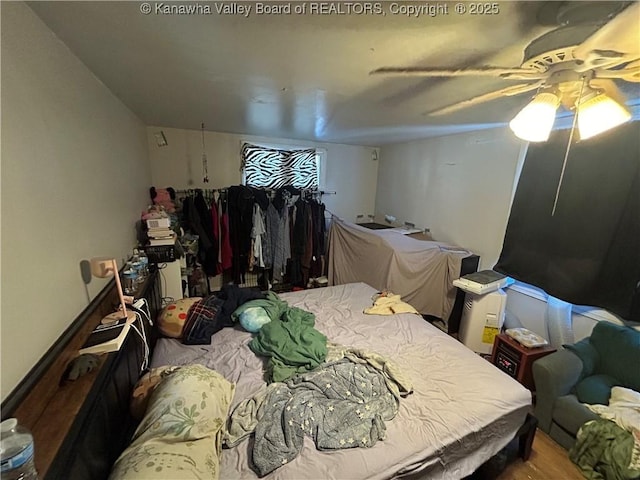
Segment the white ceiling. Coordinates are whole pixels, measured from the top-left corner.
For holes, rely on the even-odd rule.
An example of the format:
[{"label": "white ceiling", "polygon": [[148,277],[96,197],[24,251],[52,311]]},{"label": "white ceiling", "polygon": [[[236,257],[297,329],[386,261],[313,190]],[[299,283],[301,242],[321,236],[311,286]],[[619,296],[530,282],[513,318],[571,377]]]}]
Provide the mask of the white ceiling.
[{"label": "white ceiling", "polygon": [[[368,72],[382,66],[430,66],[457,67],[483,65],[520,66],[524,47],[533,39],[554,27],[556,9],[564,2],[500,2],[497,15],[457,15],[451,2],[446,15],[412,17],[391,12],[391,2],[382,2],[383,15],[255,14],[256,2],[201,2],[200,7],[209,6],[212,14],[170,15],[155,13],[155,5],[179,5],[179,2],[150,2],[152,12],[146,16],[139,11],[143,2],[73,2],[32,2],[28,5],[58,36],[145,124],[197,130],[204,121],[206,130],[274,137],[353,144],[378,145],[504,124],[527,102],[527,95],[497,100],[445,116],[431,117],[424,112],[513,84],[508,80],[468,77],[455,79],[370,76]],[[252,6],[250,16],[217,14],[217,7]],[[426,2],[395,2],[400,5],[422,5]],[[308,9],[313,2],[291,2],[292,8],[305,3]]]}]

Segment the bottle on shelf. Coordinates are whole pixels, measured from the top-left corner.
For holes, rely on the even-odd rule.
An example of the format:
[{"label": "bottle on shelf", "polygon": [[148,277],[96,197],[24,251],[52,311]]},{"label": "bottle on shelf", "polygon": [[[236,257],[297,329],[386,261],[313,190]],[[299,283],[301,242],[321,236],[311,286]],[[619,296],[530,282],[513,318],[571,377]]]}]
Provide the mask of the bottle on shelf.
[{"label": "bottle on shelf", "polygon": [[125,295],[134,295],[136,292],[139,285],[138,278],[138,273],[133,267],[126,269],[123,273],[122,285]]},{"label": "bottle on shelf", "polygon": [[142,268],[142,263],[139,261],[136,261],[132,262],[132,269],[136,274],[136,284],[135,288],[136,288],[144,282],[144,276]]},{"label": "bottle on shelf", "polygon": [[19,425],[16,418],[10,418],[0,423],[0,478],[3,480],[38,480],[38,475],[35,467],[34,458],[34,443],[32,434],[26,427]]},{"label": "bottle on shelf", "polygon": [[147,256],[145,251],[143,249],[139,250],[139,260],[142,266],[142,271],[145,278],[149,276],[149,260]]}]

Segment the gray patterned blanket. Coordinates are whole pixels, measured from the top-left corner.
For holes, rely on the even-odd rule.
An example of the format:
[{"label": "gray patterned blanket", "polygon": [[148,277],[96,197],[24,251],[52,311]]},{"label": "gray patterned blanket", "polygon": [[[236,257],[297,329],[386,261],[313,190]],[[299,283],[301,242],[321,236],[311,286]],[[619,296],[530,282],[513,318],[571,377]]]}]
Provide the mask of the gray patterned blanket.
[{"label": "gray patterned blanket", "polygon": [[385,422],[396,417],[400,396],[411,392],[411,386],[394,365],[382,357],[355,350],[335,348],[333,358],[339,358],[324,364],[310,372],[298,375],[283,383],[272,383],[259,394],[239,404],[231,415],[225,440],[226,447],[233,447],[255,430],[253,462],[258,475],[263,476],[293,460],[300,453],[305,435],[309,435],[314,441],[318,449],[337,449],[359,447],[370,447],[385,437],[386,427]]}]

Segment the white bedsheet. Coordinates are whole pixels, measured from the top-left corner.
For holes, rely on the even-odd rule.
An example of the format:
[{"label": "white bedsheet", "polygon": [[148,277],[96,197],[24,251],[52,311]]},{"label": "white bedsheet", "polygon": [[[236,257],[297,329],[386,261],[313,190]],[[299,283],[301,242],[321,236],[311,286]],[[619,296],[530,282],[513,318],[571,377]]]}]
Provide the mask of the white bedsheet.
[{"label": "white bedsheet", "polygon": [[[398,416],[387,424],[387,438],[371,447],[331,451],[318,451],[309,438],[305,439],[305,447],[296,459],[265,477],[271,479],[344,479],[437,478],[456,479],[469,475],[510,441],[523,422],[531,402],[531,393],[518,383],[451,337],[434,327],[417,315],[403,314],[390,316],[364,315],[364,308],[371,306],[374,289],[363,282],[284,294],[280,295],[288,304],[316,313],[316,328],[327,335],[329,341],[373,350],[394,360],[413,381],[414,392],[401,401]],[[238,329],[225,329],[213,336],[212,345],[203,347],[187,347],[174,340],[162,339],[157,345],[152,365],[200,363],[218,371],[238,385],[232,407],[264,385],[262,375],[263,361],[246,346],[253,335]],[[249,466],[250,440],[233,449],[223,450],[220,477],[226,479],[252,479],[257,477]]]}]

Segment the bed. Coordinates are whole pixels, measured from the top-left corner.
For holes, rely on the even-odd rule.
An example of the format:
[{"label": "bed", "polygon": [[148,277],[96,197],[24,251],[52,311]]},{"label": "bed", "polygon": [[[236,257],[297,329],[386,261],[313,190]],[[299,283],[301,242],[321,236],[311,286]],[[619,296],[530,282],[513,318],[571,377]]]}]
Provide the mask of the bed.
[{"label": "bed", "polygon": [[328,278],[330,286],[362,281],[379,290],[387,289],[401,296],[422,314],[441,319],[448,333],[456,333],[458,329],[464,294],[453,286],[453,281],[463,275],[477,270],[479,257],[466,249],[440,242],[419,239],[399,233],[399,229],[373,229],[333,218],[329,235]]},{"label": "bed", "polygon": [[[411,382],[413,391],[399,400],[397,415],[386,423],[386,437],[369,448],[318,450],[307,435],[300,455],[265,476],[269,479],[328,478],[371,479],[406,478],[462,478],[472,473],[520,433],[531,404],[530,391],[452,338],[416,314],[366,315],[362,310],[371,306],[376,289],[364,283],[348,284],[281,294],[280,298],[291,305],[315,314],[315,328],[327,336],[327,341],[375,352],[393,361]],[[200,364],[218,372],[236,386],[229,411],[264,388],[264,361],[248,348],[252,335],[238,327],[224,329],[214,335],[210,345],[187,346],[174,339],[163,338],[158,340],[150,367]],[[220,479],[253,479],[258,477],[250,465],[252,441],[244,441],[233,448],[223,449],[220,461]]]}]

